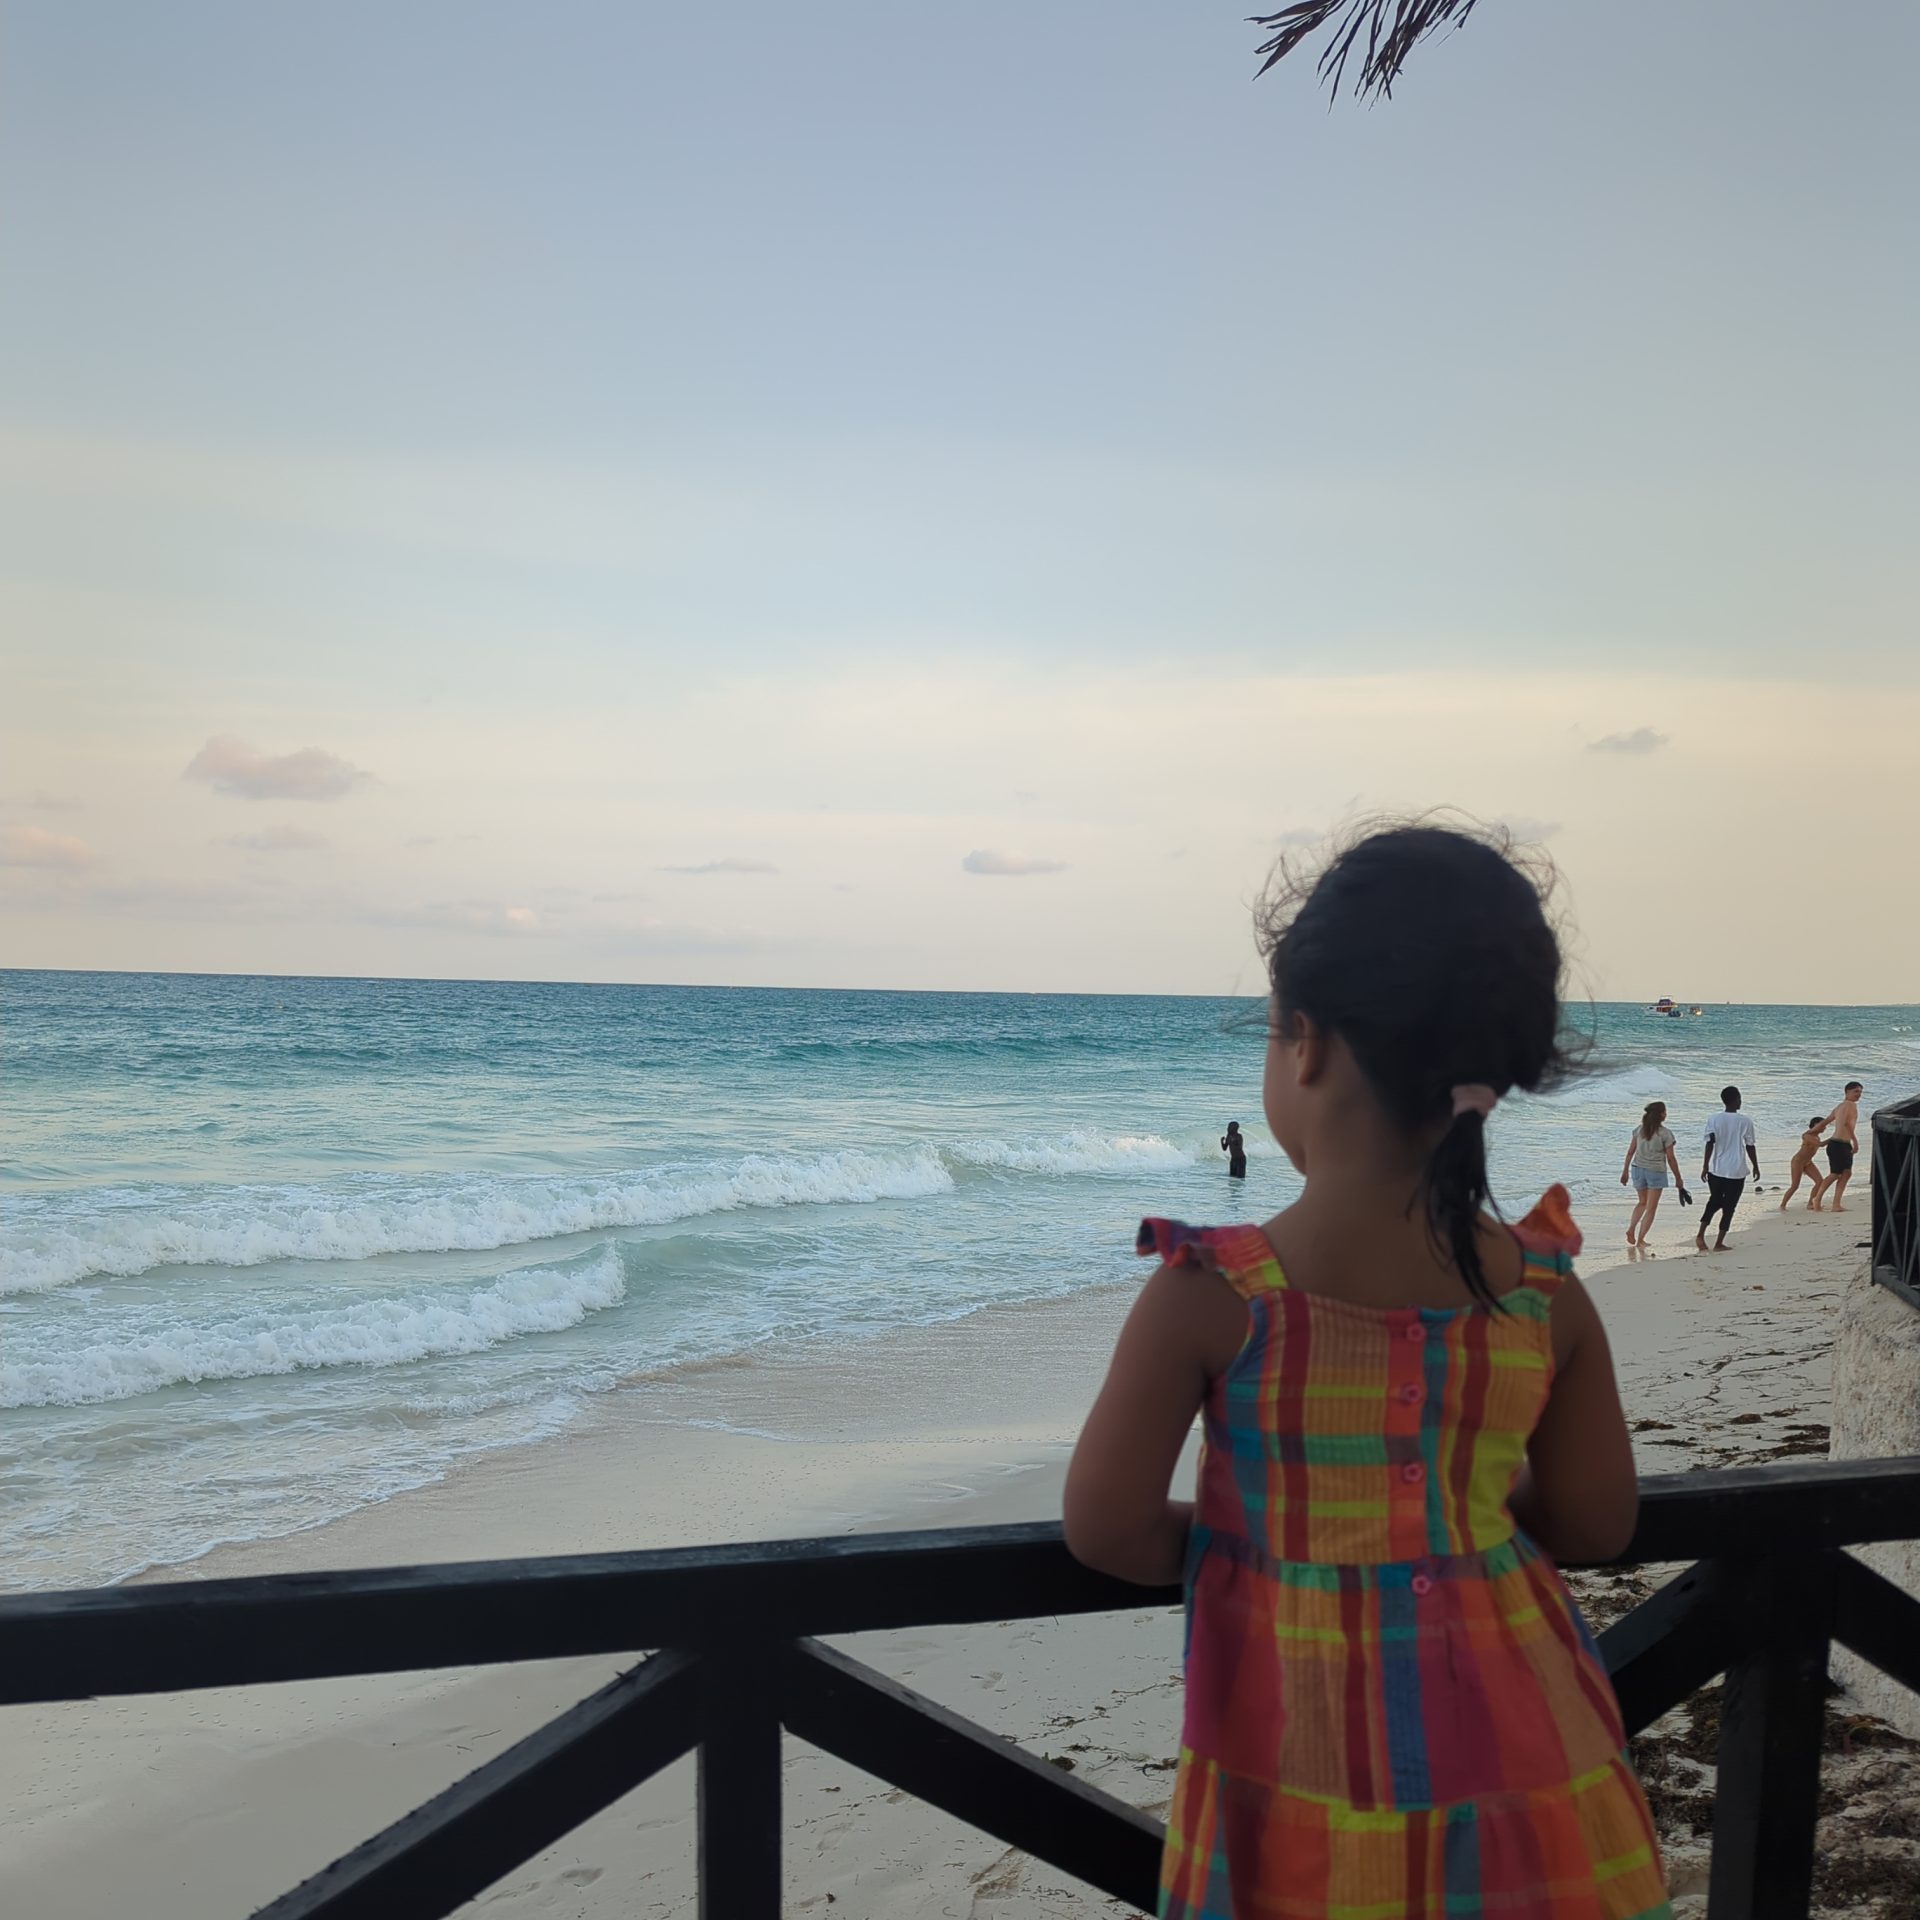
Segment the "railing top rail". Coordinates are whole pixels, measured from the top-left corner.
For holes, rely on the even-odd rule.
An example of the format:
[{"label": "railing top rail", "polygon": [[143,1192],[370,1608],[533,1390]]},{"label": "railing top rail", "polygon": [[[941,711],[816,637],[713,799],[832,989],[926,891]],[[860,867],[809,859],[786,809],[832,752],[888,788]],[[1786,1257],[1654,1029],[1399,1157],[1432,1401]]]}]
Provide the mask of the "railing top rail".
[{"label": "railing top rail", "polygon": [[[165,1691],[722,1643],[766,1636],[793,1638],[1172,1604],[1178,1592],[1132,1587],[1084,1569],[1066,1553],[1057,1522],[1026,1525],[160,1584],[0,1598],[0,1703]],[[1920,1535],[1920,1457],[1896,1460],[1804,1463],[1687,1473],[1646,1482],[1639,1526],[1622,1564],[1801,1552]]]}]

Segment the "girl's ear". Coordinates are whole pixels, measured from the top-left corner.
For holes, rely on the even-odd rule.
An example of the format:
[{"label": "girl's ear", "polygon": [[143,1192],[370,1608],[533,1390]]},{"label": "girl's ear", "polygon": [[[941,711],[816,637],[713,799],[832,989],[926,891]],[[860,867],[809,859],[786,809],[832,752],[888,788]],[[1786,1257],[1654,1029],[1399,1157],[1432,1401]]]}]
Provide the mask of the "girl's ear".
[{"label": "girl's ear", "polygon": [[1328,1066],[1330,1042],[1327,1032],[1308,1016],[1296,1014],[1293,1019],[1293,1031],[1287,1036],[1294,1046],[1293,1069],[1296,1084],[1303,1087],[1315,1085],[1324,1075]]}]

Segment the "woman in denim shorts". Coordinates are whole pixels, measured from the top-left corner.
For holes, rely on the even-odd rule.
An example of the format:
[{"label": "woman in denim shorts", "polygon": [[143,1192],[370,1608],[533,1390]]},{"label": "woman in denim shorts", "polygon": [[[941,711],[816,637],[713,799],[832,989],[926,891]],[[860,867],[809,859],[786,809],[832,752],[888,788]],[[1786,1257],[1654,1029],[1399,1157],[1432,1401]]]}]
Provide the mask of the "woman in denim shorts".
[{"label": "woman in denim shorts", "polygon": [[1645,1249],[1649,1232],[1671,1174],[1672,1181],[1684,1194],[1684,1185],[1674,1150],[1676,1137],[1664,1124],[1668,1110],[1663,1102],[1653,1101],[1646,1106],[1641,1123],[1634,1129],[1620,1178],[1622,1186],[1631,1184],[1636,1193],[1636,1202],[1627,1233],[1628,1245]]}]

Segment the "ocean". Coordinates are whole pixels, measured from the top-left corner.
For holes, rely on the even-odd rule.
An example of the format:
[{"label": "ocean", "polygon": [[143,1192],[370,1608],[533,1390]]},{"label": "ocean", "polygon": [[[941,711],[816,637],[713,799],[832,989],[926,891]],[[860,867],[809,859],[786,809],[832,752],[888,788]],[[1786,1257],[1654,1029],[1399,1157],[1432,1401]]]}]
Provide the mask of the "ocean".
[{"label": "ocean", "polygon": [[[1263,1045],[1247,1003],[1197,999],[660,988],[594,985],[0,972],[0,1586],[90,1585],[189,1560],[220,1542],[285,1534],[436,1479],[464,1454],[557,1436],[589,1398],[647,1374],[776,1342],[847,1341],[1141,1275],[1131,1235],[1142,1212],[1213,1221],[1273,1211],[1297,1186],[1258,1118]],[[1591,1231],[1612,1241],[1625,1217],[1618,1165],[1644,1100],[1666,1099],[1686,1163],[1723,1081],[1740,1082],[1776,1179],[1804,1121],[1859,1077],[1873,1105],[1920,1092],[1920,1010],[1716,1006],[1683,1020],[1607,1005],[1580,1014],[1596,1036],[1595,1070],[1570,1092],[1503,1105],[1491,1127],[1496,1189],[1513,1211],[1564,1179]],[[1251,1177],[1232,1192],[1216,1142],[1234,1117],[1251,1136]],[[1670,1200],[1659,1230],[1677,1242],[1681,1216]]]}]

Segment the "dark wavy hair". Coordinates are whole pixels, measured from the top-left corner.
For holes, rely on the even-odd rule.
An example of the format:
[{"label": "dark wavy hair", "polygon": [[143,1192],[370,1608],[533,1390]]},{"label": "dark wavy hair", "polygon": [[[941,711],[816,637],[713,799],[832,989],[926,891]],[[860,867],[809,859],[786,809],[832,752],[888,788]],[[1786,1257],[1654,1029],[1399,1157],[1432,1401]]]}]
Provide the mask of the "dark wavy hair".
[{"label": "dark wavy hair", "polygon": [[1485,1083],[1498,1093],[1550,1091],[1577,1073],[1587,1045],[1562,1019],[1563,955],[1551,908],[1558,875],[1543,854],[1518,848],[1509,832],[1453,819],[1428,818],[1407,822],[1367,822],[1351,830],[1321,860],[1280,862],[1256,913],[1256,927],[1282,1032],[1303,1015],[1344,1042],[1386,1111],[1410,1134],[1440,1127],[1412,1205],[1422,1208],[1436,1247],[1451,1262],[1477,1301],[1499,1308],[1481,1258],[1478,1229],[1483,1208],[1499,1213],[1489,1191],[1483,1115],[1451,1112],[1454,1087]]}]

